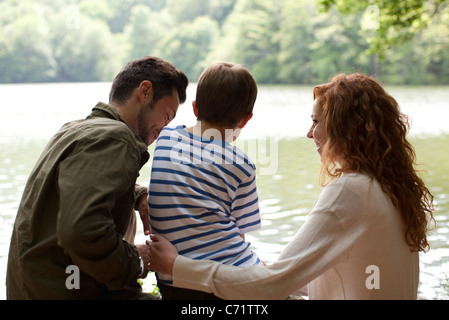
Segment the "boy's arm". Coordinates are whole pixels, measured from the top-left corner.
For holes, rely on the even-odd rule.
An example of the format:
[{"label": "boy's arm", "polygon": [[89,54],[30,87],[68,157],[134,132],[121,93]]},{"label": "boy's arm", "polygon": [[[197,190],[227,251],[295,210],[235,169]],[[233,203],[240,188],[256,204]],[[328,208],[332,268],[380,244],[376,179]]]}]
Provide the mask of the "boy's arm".
[{"label": "boy's arm", "polygon": [[259,210],[258,197],[256,182],[255,173],[248,177],[247,181],[242,182],[236,192],[232,206],[231,212],[232,216],[236,219],[237,226],[239,227],[241,235],[244,235],[245,233],[257,230],[261,228],[260,214]]}]

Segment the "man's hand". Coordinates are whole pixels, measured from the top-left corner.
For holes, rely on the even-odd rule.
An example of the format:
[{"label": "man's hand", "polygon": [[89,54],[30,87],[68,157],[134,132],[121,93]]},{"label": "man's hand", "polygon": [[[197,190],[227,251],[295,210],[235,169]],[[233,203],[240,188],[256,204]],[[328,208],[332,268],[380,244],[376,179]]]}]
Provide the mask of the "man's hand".
[{"label": "man's hand", "polygon": [[138,200],[138,204],[137,208],[143,225],[144,234],[149,236],[150,232],[149,213],[149,212],[147,195],[145,194],[140,196]]},{"label": "man's hand", "polygon": [[137,251],[138,249],[139,256],[143,261],[144,268],[143,272],[140,276],[139,278],[144,279],[147,277],[149,270],[149,264],[150,260],[149,255],[149,247],[145,244],[138,244],[140,245],[136,245]]}]

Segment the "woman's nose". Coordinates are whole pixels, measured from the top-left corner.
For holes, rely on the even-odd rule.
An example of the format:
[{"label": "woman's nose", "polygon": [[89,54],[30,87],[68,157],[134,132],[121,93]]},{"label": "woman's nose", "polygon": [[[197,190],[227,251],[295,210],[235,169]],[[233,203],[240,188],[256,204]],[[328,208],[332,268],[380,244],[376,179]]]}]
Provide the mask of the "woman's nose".
[{"label": "woman's nose", "polygon": [[306,136],[307,136],[307,138],[313,139],[313,125],[309,130]]}]

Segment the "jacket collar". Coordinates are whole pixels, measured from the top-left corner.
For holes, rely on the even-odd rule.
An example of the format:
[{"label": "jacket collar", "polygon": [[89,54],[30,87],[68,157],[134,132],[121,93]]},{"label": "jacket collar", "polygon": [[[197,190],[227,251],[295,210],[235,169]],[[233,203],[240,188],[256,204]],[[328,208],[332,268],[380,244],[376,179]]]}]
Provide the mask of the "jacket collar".
[{"label": "jacket collar", "polygon": [[112,119],[120,121],[126,123],[120,116],[116,109],[111,105],[101,102],[100,102],[92,109],[92,113],[88,116],[88,118],[99,117]]},{"label": "jacket collar", "polygon": [[125,123],[133,133],[138,147],[142,156],[142,161],[144,165],[149,159],[148,148],[142,140],[132,129],[121,117],[115,108],[111,105],[101,102],[99,102],[93,109],[91,113],[88,117],[89,118],[99,117],[113,119]]}]

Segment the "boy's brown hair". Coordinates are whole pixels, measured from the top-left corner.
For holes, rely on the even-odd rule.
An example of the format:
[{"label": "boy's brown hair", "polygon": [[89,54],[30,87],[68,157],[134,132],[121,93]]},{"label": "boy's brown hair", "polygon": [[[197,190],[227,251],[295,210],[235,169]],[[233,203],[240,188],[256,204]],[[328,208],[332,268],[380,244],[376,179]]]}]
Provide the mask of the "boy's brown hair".
[{"label": "boy's brown hair", "polygon": [[247,69],[240,65],[220,62],[213,64],[206,69],[199,78],[196,97],[196,104],[198,111],[198,121],[204,121],[212,125],[223,126],[227,128],[235,128],[245,115],[252,114],[258,91],[256,82]]}]

